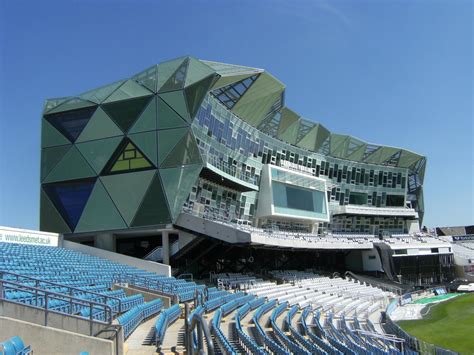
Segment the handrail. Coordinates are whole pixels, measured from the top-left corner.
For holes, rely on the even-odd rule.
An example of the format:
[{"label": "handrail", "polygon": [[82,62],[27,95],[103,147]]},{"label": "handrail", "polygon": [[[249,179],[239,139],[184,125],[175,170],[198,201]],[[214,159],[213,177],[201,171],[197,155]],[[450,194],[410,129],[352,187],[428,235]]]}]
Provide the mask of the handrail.
[{"label": "handrail", "polygon": [[[57,311],[48,307],[48,298],[53,299],[61,300],[66,302],[69,301],[69,306],[72,312],[72,304],[89,306],[90,314],[89,312],[90,334],[92,337],[93,333],[93,323],[104,324],[108,325],[112,324],[113,316],[112,309],[109,305],[75,297],[68,295],[54,292],[35,287],[25,285],[12,281],[0,279],[0,299],[4,302],[19,304],[30,308],[41,309],[45,311],[45,321],[44,325],[48,326],[48,313],[53,313],[70,316],[75,318],[86,319],[85,317],[76,316],[76,314]],[[31,291],[32,297],[35,297],[35,304],[38,304],[38,296],[44,296],[44,307],[40,307],[6,298],[5,293],[9,289],[17,291]],[[104,317],[107,321],[96,320],[93,316],[95,307],[104,308]],[[13,285],[11,286],[6,288],[5,285]]]},{"label": "handrail", "polygon": [[109,299],[111,299],[119,302],[118,314],[122,312],[122,302],[120,298],[102,294],[92,291],[85,290],[77,287],[71,286],[66,285],[29,276],[24,275],[7,271],[0,271],[0,280],[3,280],[3,275],[11,275],[15,276],[17,281],[20,281],[19,278],[35,281],[36,287],[38,287],[41,283],[59,287],[68,288],[71,296],[73,290],[83,293],[90,294],[98,297],[105,298],[105,303]]},{"label": "handrail", "polygon": [[199,344],[200,349],[195,349],[192,338],[194,331],[195,327],[200,334],[198,339],[202,339],[201,334],[203,332],[206,339],[207,347],[207,353],[210,355],[214,355],[215,353],[214,345],[211,337],[211,333],[208,324],[204,318],[202,314],[204,310],[200,305],[194,312],[193,311],[187,319],[186,317],[186,324],[185,341],[186,349],[188,354],[193,354],[197,351],[202,351],[202,344]]}]

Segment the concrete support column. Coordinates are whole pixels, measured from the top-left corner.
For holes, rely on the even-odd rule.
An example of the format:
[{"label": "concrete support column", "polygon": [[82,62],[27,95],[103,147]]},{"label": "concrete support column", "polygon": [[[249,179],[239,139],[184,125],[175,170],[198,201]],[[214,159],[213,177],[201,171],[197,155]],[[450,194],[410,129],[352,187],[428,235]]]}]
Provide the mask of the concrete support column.
[{"label": "concrete support column", "polygon": [[162,234],[162,248],[163,260],[163,264],[169,265],[170,263],[170,252],[169,239],[169,235],[168,231],[163,231]]},{"label": "concrete support column", "polygon": [[111,233],[102,233],[94,236],[94,245],[97,249],[98,248],[113,252],[116,252],[116,247],[115,238],[113,234]]}]

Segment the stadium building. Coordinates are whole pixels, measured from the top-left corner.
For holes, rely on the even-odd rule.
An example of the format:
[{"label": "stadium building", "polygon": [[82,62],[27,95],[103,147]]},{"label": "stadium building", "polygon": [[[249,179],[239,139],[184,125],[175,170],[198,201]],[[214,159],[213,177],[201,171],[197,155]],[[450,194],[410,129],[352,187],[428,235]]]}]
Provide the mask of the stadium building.
[{"label": "stadium building", "polygon": [[453,257],[450,244],[419,233],[424,214],[423,191],[426,157],[404,149],[368,143],[355,137],[331,132],[321,124],[304,118],[288,107],[285,98],[285,85],[265,70],[183,57],[153,66],[129,78],[74,96],[47,100],[42,117],[40,230],[63,234],[66,239],[124,254],[170,264],[176,271],[205,275],[211,272],[265,270],[284,268],[315,268],[383,274],[390,279],[408,281],[419,284],[446,281],[453,275]]}]

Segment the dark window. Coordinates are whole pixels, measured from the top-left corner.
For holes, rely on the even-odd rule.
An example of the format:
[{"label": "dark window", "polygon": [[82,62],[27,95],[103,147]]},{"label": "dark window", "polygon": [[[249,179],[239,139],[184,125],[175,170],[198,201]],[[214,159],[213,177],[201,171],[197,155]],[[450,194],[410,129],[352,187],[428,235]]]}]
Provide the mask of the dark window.
[{"label": "dark window", "polygon": [[74,110],[45,115],[45,119],[72,142],[74,142],[80,134],[97,108],[97,106],[88,107]]}]

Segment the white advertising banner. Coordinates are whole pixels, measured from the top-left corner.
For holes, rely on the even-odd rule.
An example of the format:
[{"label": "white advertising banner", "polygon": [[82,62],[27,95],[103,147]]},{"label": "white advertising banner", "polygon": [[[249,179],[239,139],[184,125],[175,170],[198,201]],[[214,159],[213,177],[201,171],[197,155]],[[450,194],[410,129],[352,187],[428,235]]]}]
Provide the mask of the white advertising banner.
[{"label": "white advertising banner", "polygon": [[57,247],[59,243],[59,234],[37,231],[4,227],[0,226],[0,242],[9,243],[27,244],[49,246],[53,246]]}]

